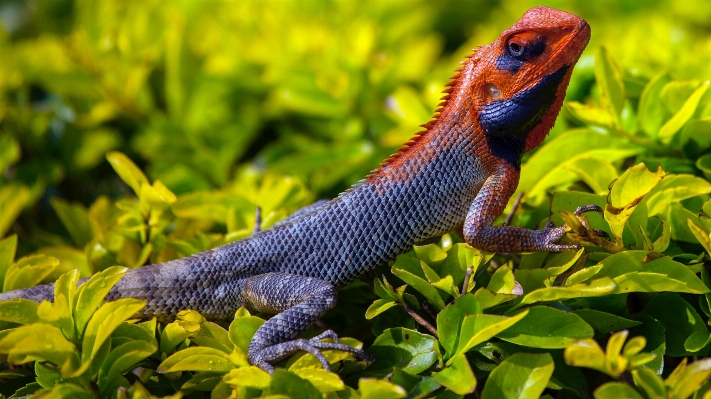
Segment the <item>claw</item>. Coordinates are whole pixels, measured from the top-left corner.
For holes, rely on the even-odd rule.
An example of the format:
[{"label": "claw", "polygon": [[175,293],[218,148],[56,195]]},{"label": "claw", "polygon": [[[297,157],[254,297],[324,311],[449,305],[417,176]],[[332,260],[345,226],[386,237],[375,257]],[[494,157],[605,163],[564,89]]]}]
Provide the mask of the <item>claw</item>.
[{"label": "claw", "polygon": [[[337,350],[352,353],[358,360],[371,361],[373,360],[362,350],[338,343],[338,338],[335,332],[328,330],[310,339],[297,339],[285,342],[265,348],[260,351],[249,358],[250,363],[262,369],[272,375],[274,371],[272,364],[276,363],[299,351],[305,351],[317,358],[325,370],[331,371],[329,362],[322,353],[322,350]],[[325,338],[333,339],[336,343],[320,341]]]}]

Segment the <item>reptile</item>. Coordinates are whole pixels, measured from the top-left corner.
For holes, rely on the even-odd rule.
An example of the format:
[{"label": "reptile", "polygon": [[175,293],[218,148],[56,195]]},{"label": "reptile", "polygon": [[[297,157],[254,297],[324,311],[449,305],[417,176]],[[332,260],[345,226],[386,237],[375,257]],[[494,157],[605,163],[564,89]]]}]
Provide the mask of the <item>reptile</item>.
[{"label": "reptile", "polygon": [[[331,348],[348,352],[367,360],[366,352],[342,344],[331,329],[311,339],[298,338],[303,331],[336,304],[338,287],[410,250],[413,244],[444,234],[462,225],[463,239],[477,249],[494,252],[557,252],[581,248],[577,243],[562,243],[566,226],[534,230],[509,226],[493,226],[518,185],[522,155],[539,145],[551,129],[560,110],[574,66],[590,39],[590,26],[576,15],[545,7],[532,8],[492,43],[476,49],[450,79],[434,118],[405,145],[362,180],[336,198],[307,207],[278,224],[239,241],[187,257],[128,271],[108,293],[106,300],[128,297],[143,299],[147,304],[138,316],[170,322],[180,310],[193,309],[209,319],[231,319],[240,306],[252,311],[276,314],[259,327],[248,348],[248,362],[272,374],[274,365],[301,350],[314,354],[327,370],[330,366],[320,351]],[[0,299],[24,298],[36,301],[52,300],[53,289],[51,284],[0,294]],[[593,207],[580,207],[575,215],[590,211]]]}]

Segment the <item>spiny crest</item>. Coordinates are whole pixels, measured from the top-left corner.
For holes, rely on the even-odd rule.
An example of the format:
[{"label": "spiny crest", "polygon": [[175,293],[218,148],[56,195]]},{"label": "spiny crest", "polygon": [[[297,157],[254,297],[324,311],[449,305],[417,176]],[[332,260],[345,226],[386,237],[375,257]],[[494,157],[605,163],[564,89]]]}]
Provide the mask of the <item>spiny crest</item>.
[{"label": "spiny crest", "polygon": [[[449,77],[449,81],[445,84],[445,88],[442,93],[441,101],[435,110],[432,118],[427,122],[419,126],[425,129],[418,132],[409,140],[400,147],[396,149],[396,152],[379,164],[377,168],[373,170],[366,176],[365,180],[367,181],[381,170],[395,162],[406,152],[417,145],[423,140],[425,135],[430,131],[438,121],[441,114],[446,108],[448,103],[460,82],[460,77],[464,67],[459,67],[454,70],[455,73]],[[476,54],[477,48],[474,52],[466,56],[467,60],[473,58]],[[466,61],[461,63],[463,65]]]}]

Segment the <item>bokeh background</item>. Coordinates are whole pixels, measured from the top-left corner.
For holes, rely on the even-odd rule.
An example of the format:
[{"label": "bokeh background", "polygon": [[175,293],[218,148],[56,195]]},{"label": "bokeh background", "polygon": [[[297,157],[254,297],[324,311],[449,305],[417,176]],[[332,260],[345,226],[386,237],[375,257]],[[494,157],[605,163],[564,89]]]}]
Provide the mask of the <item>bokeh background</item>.
[{"label": "bokeh background", "polygon": [[[288,175],[303,183],[310,193],[302,201],[332,197],[364,176],[428,121],[454,68],[474,47],[491,42],[533,5],[546,5],[577,13],[592,25],[592,41],[575,71],[568,97],[580,101],[599,96],[594,80],[593,53],[602,43],[620,66],[628,96],[638,96],[650,78],[666,70],[677,80],[707,80],[711,75],[711,1],[494,1],[490,0],[426,1],[302,1],[280,0],[256,1],[6,1],[0,1],[0,235],[19,234],[21,254],[69,241],[70,236],[60,220],[104,197],[114,200],[131,192],[106,161],[108,151],[122,151],[154,181],[159,180],[176,195],[215,190],[237,184],[245,176]],[[552,134],[574,123],[565,111]],[[91,241],[70,237],[79,248]]]}]

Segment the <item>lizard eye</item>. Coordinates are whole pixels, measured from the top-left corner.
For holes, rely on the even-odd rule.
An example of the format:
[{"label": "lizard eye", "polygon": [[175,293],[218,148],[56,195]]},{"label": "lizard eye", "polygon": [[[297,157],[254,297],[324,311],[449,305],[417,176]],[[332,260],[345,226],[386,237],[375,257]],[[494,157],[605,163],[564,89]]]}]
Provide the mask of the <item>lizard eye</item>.
[{"label": "lizard eye", "polygon": [[508,45],[508,49],[510,54],[514,57],[519,57],[523,54],[524,50],[524,48],[521,44],[511,41]]},{"label": "lizard eye", "polygon": [[514,35],[507,40],[506,50],[510,56],[519,61],[529,61],[541,55],[545,49],[545,43],[543,38],[537,34],[532,32],[527,32]]}]

